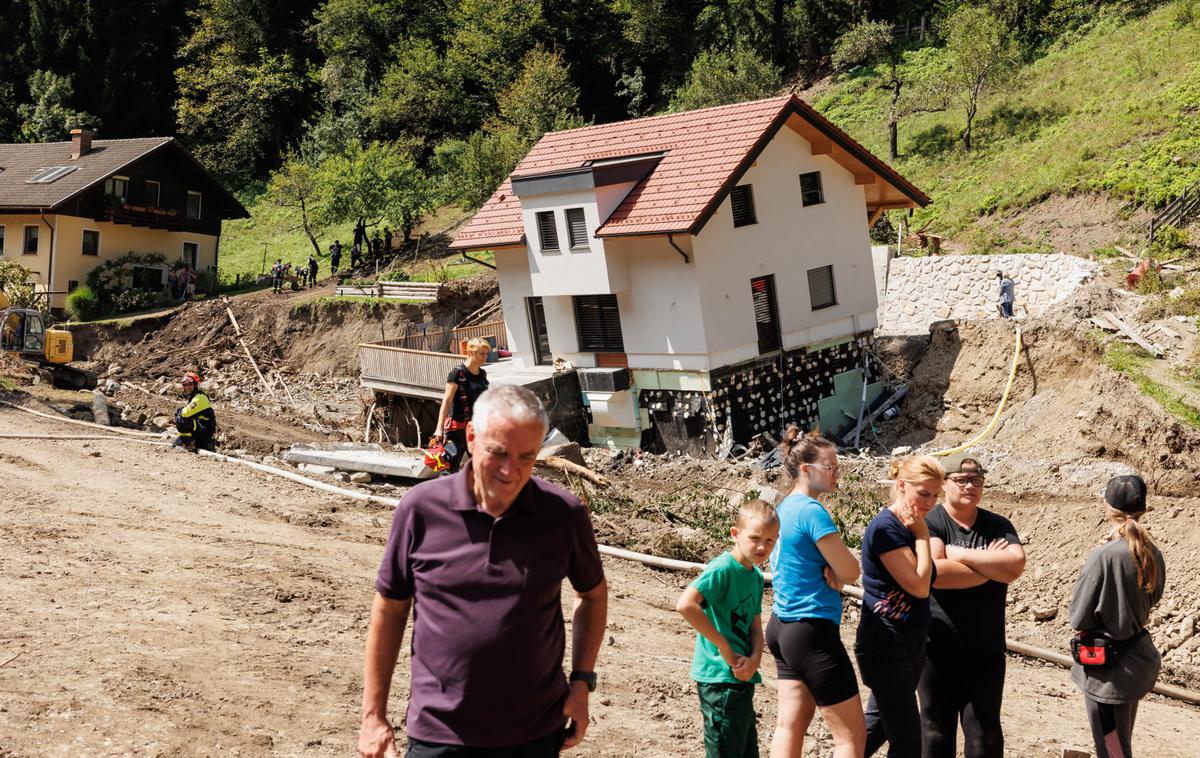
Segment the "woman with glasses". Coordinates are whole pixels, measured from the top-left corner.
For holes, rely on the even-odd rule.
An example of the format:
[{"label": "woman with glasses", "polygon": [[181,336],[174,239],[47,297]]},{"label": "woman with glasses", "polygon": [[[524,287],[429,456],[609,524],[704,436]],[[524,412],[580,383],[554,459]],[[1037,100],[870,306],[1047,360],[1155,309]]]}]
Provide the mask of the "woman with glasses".
[{"label": "woman with glasses", "polygon": [[889,758],[920,758],[922,749],[922,729],[915,690],[924,664],[926,636],[930,621],[929,593],[935,574],[926,519],[942,491],[945,474],[941,464],[929,456],[911,456],[893,461],[889,473],[893,482],[893,502],[869,523],[862,543],[863,589],[862,617],[857,631],[855,651],[863,681],[872,691],[866,710],[867,735],[865,756],[871,756],[886,740]]},{"label": "woman with glasses", "polygon": [[834,444],[814,434],[804,435],[794,424],[787,429],[781,448],[783,466],[792,483],[791,492],[779,503],[780,537],[770,561],[773,574],[774,608],[764,637],[776,661],[778,681],[778,719],[769,754],[774,758],[797,758],[802,754],[805,733],[818,707],[833,737],[835,758],[861,758],[865,741],[865,724],[856,675],[839,634],[842,606],[839,589],[858,578],[858,563],[843,541],[833,519],[817,498],[837,489],[840,469]]},{"label": "woman with glasses", "polygon": [[926,662],[918,687],[921,709],[925,758],[955,758],[957,733],[961,721],[965,758],[999,758],[1005,754],[1000,716],[1005,673],[1005,615],[1007,587],[1022,574],[1026,558],[1016,531],[1008,519],[979,507],[983,495],[986,470],[977,459],[962,454],[945,459],[944,501],[926,517],[936,574],[931,601],[932,620],[928,631]]}]

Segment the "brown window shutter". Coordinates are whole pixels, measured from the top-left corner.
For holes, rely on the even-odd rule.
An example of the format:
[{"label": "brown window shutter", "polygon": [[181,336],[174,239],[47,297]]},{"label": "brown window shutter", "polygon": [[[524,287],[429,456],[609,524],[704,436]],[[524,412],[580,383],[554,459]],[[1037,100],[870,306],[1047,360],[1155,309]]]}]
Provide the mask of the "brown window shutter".
[{"label": "brown window shutter", "polygon": [[752,190],[752,185],[738,185],[730,193],[734,227],[746,226],[757,223]]},{"label": "brown window shutter", "polygon": [[837,304],[832,264],[831,265],[808,270],[807,274],[809,287],[811,307],[815,310],[833,306]]},{"label": "brown window shutter", "polygon": [[566,217],[569,239],[569,244],[571,248],[579,248],[588,246],[588,239],[586,219],[584,209],[580,208],[566,209]]},{"label": "brown window shutter", "polygon": [[553,211],[547,211],[543,212],[538,212],[536,216],[541,250],[559,250],[559,245],[555,220],[555,215]]},{"label": "brown window shutter", "polygon": [[751,279],[752,300],[760,355],[781,349],[781,338],[775,289],[774,274]]}]

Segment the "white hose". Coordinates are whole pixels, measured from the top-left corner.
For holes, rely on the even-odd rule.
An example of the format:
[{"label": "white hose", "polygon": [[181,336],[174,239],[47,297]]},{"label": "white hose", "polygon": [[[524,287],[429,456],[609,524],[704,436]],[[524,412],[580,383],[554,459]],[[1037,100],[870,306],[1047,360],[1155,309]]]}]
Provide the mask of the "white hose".
[{"label": "white hose", "polygon": [[24,439],[47,440],[105,440],[123,442],[132,442],[157,446],[169,446],[170,443],[158,441],[132,438],[97,435],[45,435],[23,434],[6,434],[0,434],[0,439]]},{"label": "white hose", "polygon": [[[382,497],[335,486],[267,465],[228,455],[201,450],[201,455],[239,464],[329,493],[362,501],[376,502],[394,507],[399,505],[400,499]],[[704,569],[704,564],[660,557],[599,544],[599,553],[664,569],[698,573]],[[1012,652],[1070,668],[1073,661],[1065,655],[1012,640],[1006,640],[1007,649]],[[1200,693],[1167,684],[1156,684],[1153,689],[1154,693],[1200,706]],[[86,437],[3,434],[0,439],[91,439]],[[0,401],[5,405],[53,419],[107,429],[101,425],[57,417]],[[849,585],[842,588],[842,593],[861,602],[864,594],[860,587]],[[107,439],[165,445],[161,443],[123,438],[97,437],[94,439]],[[765,580],[771,581],[770,573],[764,572]]]}]

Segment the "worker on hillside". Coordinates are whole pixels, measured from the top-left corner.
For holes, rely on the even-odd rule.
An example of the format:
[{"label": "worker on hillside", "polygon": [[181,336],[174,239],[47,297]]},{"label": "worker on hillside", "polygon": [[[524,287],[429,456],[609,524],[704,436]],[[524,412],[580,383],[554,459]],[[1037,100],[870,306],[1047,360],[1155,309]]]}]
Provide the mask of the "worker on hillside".
[{"label": "worker on hillside", "polygon": [[176,410],[175,423],[179,435],[173,445],[194,452],[201,450],[215,451],[214,437],[216,430],[215,412],[207,395],[199,389],[200,377],[194,372],[187,372],[181,380],[182,390],[188,401],[186,405]]},{"label": "worker on hillside", "polygon": [[1015,282],[1002,271],[997,271],[996,274],[999,281],[999,290],[998,305],[1002,318],[1012,318],[1014,314],[1015,290]]},{"label": "worker on hillside", "polygon": [[384,256],[391,256],[392,252],[393,239],[393,235],[390,227],[385,227],[384,232]]},{"label": "worker on hillside", "polygon": [[309,255],[307,266],[308,281],[309,287],[315,287],[318,270],[318,263],[316,259],[313,255]]},{"label": "worker on hillside", "polygon": [[331,273],[336,275],[337,272],[340,266],[342,247],[339,240],[336,240],[330,247],[330,257]]},{"label": "worker on hillside", "polygon": [[278,258],[271,269],[272,282],[273,286],[273,292],[278,293],[282,292],[282,286],[284,266],[281,258]]}]

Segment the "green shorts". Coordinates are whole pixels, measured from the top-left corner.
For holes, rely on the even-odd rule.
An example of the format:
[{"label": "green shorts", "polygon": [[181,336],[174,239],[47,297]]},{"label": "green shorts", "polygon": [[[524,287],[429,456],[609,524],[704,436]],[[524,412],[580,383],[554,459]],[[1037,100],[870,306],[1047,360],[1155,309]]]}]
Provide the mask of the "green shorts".
[{"label": "green shorts", "polygon": [[698,682],[697,687],[704,727],[704,741],[707,758],[758,758],[759,754],[755,712],[753,707],[754,683],[702,683]]}]

